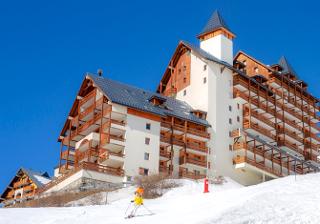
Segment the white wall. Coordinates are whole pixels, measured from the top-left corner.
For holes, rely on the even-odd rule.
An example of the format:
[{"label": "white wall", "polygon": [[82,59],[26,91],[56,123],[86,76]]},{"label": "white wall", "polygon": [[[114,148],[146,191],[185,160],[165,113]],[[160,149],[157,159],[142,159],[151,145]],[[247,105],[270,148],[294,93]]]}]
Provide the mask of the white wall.
[{"label": "white wall", "polygon": [[233,41],[223,35],[218,35],[214,37],[200,42],[200,48],[206,51],[221,60],[227,62],[231,65],[233,64]]},{"label": "white wall", "polygon": [[[177,95],[177,99],[185,101],[196,109],[207,111],[207,120],[212,126],[209,130],[212,139],[207,143],[211,150],[208,160],[211,164],[211,168],[208,173],[210,177],[221,175],[228,176],[245,185],[252,184],[260,181],[261,177],[258,175],[249,171],[244,172],[240,169],[236,170],[233,165],[233,152],[229,150],[229,145],[233,145],[233,139],[229,136],[229,132],[242,127],[242,106],[237,110],[237,102],[233,98],[233,82],[232,71],[226,68],[222,69],[221,65],[210,61],[206,62],[192,54],[191,57],[191,84],[186,88],[187,92],[186,96],[183,96],[183,90],[179,91]],[[218,35],[210,39],[200,42],[201,48],[218,58],[231,64],[233,63],[233,44],[231,40],[222,35]],[[207,70],[203,72],[203,65],[207,63]],[[207,77],[207,83],[203,85],[203,77]],[[229,124],[229,118],[232,118],[232,124]],[[229,112],[229,104],[233,108]],[[240,119],[239,123],[237,120],[238,115]]]},{"label": "white wall", "polygon": [[[205,71],[204,69],[204,65],[208,64],[207,63],[206,61],[198,57],[192,53],[191,56],[191,68],[190,81],[190,85],[184,89],[178,92],[176,98],[183,101],[188,102],[193,108],[198,109],[205,111],[207,111],[208,107],[208,65]],[[205,84],[203,80],[206,76],[207,81]],[[185,89],[186,91],[186,95],[183,94]]]},{"label": "white wall", "polygon": [[[159,158],[160,136],[160,122],[158,122],[129,114],[128,113],[127,118],[125,150],[125,156],[124,169],[127,176],[135,176],[139,175],[139,167],[149,169],[149,174],[154,174],[158,173],[159,167]],[[144,160],[144,152],[150,153],[149,160]],[[151,130],[146,130],[146,123],[151,123]],[[145,139],[146,137],[150,138],[150,144],[148,145],[145,144]]]}]

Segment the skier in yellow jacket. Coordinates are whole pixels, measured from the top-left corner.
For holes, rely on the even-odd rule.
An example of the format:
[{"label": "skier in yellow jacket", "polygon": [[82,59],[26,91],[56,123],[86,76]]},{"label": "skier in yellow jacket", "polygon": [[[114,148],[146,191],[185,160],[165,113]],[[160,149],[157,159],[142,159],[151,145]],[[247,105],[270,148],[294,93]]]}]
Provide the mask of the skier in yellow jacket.
[{"label": "skier in yellow jacket", "polygon": [[138,208],[142,205],[143,205],[143,199],[142,194],[143,196],[144,191],[142,187],[139,187],[135,192],[135,196],[133,200],[131,202],[135,203],[134,204],[134,207],[129,216],[127,217],[129,218],[134,217],[135,214]]}]

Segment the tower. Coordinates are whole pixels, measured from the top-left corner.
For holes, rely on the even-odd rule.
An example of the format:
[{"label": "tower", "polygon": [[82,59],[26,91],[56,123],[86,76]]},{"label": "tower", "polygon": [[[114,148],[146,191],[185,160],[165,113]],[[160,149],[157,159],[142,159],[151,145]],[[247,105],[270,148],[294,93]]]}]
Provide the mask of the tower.
[{"label": "tower", "polygon": [[205,51],[209,53],[217,58],[230,64],[232,64],[233,60],[233,41],[232,41],[235,36],[230,30],[218,11],[216,10],[211,17],[202,31],[197,37],[200,41],[200,48]]}]

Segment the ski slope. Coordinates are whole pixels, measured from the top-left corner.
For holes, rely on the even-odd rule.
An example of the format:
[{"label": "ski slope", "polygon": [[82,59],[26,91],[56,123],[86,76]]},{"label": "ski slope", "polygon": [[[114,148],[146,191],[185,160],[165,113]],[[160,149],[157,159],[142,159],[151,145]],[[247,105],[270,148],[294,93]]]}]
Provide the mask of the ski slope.
[{"label": "ski slope", "polygon": [[0,224],[86,224],[90,223],[101,224],[116,224],[123,223],[146,224],[167,224],[172,223],[177,224],[181,223],[186,224],[198,224],[221,223],[225,224],[264,223],[279,223],[283,224],[308,223],[320,223],[320,174],[310,174],[303,176],[297,176],[297,180],[292,176],[249,187],[243,187],[231,181],[221,186],[213,185],[210,186],[210,193],[206,194],[202,193],[202,183],[198,183],[191,181],[183,181],[183,186],[173,189],[160,198],[152,200],[145,200],[145,206],[156,214],[148,217],[148,211],[141,207],[138,211],[137,217],[130,219],[124,219],[124,213],[131,199],[128,195],[132,194],[133,188],[123,189],[115,195],[111,196],[114,200],[108,205],[78,207],[52,208],[0,209]]}]

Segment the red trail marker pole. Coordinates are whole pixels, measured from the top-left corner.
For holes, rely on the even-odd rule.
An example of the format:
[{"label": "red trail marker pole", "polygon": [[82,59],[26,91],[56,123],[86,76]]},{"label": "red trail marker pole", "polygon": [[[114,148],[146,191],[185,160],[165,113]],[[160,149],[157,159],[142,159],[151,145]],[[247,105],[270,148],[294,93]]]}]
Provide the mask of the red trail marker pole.
[{"label": "red trail marker pole", "polygon": [[208,179],[207,176],[204,180],[204,192],[202,193],[209,193],[209,186]]}]

